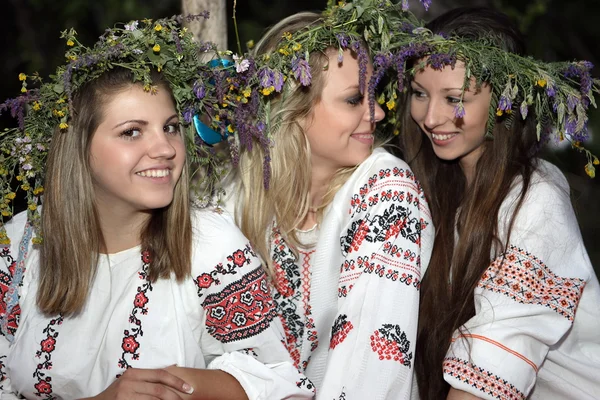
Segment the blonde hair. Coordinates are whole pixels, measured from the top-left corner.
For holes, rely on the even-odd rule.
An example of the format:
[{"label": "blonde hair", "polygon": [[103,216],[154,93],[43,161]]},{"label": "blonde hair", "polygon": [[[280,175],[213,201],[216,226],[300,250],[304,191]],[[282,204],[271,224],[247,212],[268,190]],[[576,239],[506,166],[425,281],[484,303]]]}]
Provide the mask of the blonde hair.
[{"label": "blonde hair", "polygon": [[[276,227],[294,251],[300,245],[295,230],[305,218],[309,210],[309,193],[311,185],[311,150],[302,126],[312,115],[313,108],[320,100],[325,83],[325,74],[329,61],[330,52],[315,52],[310,54],[309,64],[312,76],[310,87],[300,86],[295,80],[289,79],[284,87],[283,92],[271,100],[271,108],[270,120],[268,124],[274,144],[269,150],[271,172],[269,189],[265,189],[263,181],[263,161],[266,154],[260,145],[253,146],[251,150],[243,149],[240,154],[240,164],[237,172],[239,179],[239,194],[237,208],[242,213],[238,217],[238,224],[263,259],[266,271],[273,279],[275,275],[274,265],[270,254],[270,241],[274,220]],[[288,17],[281,21],[270,29],[257,44],[254,51],[256,56],[273,52],[279,43],[284,32],[292,33],[308,26],[319,26],[322,22],[322,15],[310,12],[301,12]],[[324,209],[333,199],[337,192],[357,167],[339,169],[333,177],[317,211],[317,220],[321,222]]]},{"label": "blonde hair", "polygon": [[[131,72],[115,68],[80,89],[73,99],[73,115],[67,132],[56,131],[49,149],[41,225],[43,240],[40,250],[40,282],[37,294],[37,304],[41,312],[50,315],[60,314],[71,315],[78,313],[83,309],[96,272],[100,251],[104,242],[95,205],[94,189],[89,161],[89,151],[93,136],[103,117],[103,106],[112,97],[133,85]],[[191,272],[191,246],[192,230],[191,226],[188,169],[186,164],[175,188],[173,202],[168,206],[154,211],[141,233],[142,249],[149,252],[152,260],[149,269],[149,278],[153,281],[159,278],[169,278],[173,273],[178,280],[184,279]],[[158,73],[151,77],[160,90],[171,90],[167,84]]]}]

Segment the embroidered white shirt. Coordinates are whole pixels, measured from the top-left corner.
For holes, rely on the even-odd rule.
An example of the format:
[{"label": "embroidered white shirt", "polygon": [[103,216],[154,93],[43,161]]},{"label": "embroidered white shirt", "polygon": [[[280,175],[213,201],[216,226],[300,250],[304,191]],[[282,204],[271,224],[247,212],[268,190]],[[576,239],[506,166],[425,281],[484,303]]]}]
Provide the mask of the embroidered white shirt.
[{"label": "embroidered white shirt", "polygon": [[[241,384],[251,399],[298,398],[312,398],[312,391],[298,387],[307,379],[296,371],[282,342],[282,331],[260,262],[244,237],[229,217],[210,211],[194,212],[192,276],[180,283],[172,279],[161,279],[151,284],[145,277],[150,259],[137,247],[115,254],[101,256],[97,272],[84,311],[76,317],[46,316],[39,313],[35,303],[38,284],[39,251],[32,249],[26,261],[26,270],[20,292],[20,310],[9,326],[15,338],[11,346],[4,336],[0,336],[0,398],[38,398],[71,399],[97,395],[108,387],[127,368],[162,368],[174,364],[187,367],[220,369],[233,375]],[[1,252],[0,268],[2,299],[11,282],[19,239],[23,234],[26,215],[20,214],[7,224],[7,231],[14,244]]]},{"label": "embroidered white shirt", "polygon": [[[476,315],[466,323],[464,332],[455,332],[452,344],[444,362],[444,378],[452,386],[485,399],[569,399],[588,400],[597,399],[600,392],[600,287],[585,249],[570,200],[568,183],[560,171],[550,163],[541,160],[525,200],[517,215],[510,238],[508,250],[504,255],[492,256],[491,264],[482,277],[474,294]],[[506,243],[506,230],[522,185],[518,182],[503,203],[499,213],[500,237]]]}]

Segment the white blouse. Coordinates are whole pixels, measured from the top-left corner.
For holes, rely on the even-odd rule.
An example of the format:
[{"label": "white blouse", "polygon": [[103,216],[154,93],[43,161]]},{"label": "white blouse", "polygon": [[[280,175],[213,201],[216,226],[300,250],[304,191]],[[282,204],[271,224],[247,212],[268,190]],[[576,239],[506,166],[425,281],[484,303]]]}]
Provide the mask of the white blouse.
[{"label": "white blouse", "polygon": [[[354,172],[336,194],[333,201],[324,212],[323,220],[317,230],[301,233],[300,238],[307,246],[298,250],[298,259],[276,228],[271,235],[271,249],[277,277],[274,299],[285,330],[287,348],[296,364],[316,386],[318,400],[410,399],[415,357],[415,345],[418,317],[420,282],[428,264],[432,248],[434,231],[427,203],[421,188],[407,164],[382,149],[377,149]],[[234,213],[236,199],[226,201],[226,208]]]},{"label": "white blouse", "polygon": [[[600,287],[583,243],[576,218],[570,201],[568,184],[558,168],[541,160],[539,167],[534,174],[524,202],[516,217],[506,253],[492,256],[491,264],[483,275],[474,294],[476,313],[464,326],[464,330],[455,333],[443,366],[444,378],[451,386],[485,399],[564,399],[591,400],[600,397]],[[522,185],[518,182],[503,202],[499,214],[500,238],[506,243],[508,225],[515,208],[516,200]]]},{"label": "white blouse", "polygon": [[[6,303],[16,268],[19,240],[24,235],[26,218],[24,213],[14,217],[5,227],[13,242],[10,248],[0,249],[0,288],[2,296],[0,307],[5,327],[0,338],[0,398],[15,399],[21,396],[31,399],[72,399],[97,395],[105,389],[128,368],[162,368],[174,364],[185,367],[219,369],[235,376],[251,399],[312,398],[313,391],[298,387],[306,378],[295,369],[282,343],[282,331],[260,262],[245,238],[229,218],[212,211],[196,211],[193,216],[194,226],[192,276],[180,283],[173,279],[160,279],[152,284],[146,277],[150,259],[137,247],[115,254],[101,255],[96,276],[83,312],[74,317],[44,316],[36,308],[36,293],[38,286],[39,251],[32,247],[26,260],[23,283],[18,289],[19,301],[17,307],[6,311]],[[12,344],[8,339],[14,334]]]}]

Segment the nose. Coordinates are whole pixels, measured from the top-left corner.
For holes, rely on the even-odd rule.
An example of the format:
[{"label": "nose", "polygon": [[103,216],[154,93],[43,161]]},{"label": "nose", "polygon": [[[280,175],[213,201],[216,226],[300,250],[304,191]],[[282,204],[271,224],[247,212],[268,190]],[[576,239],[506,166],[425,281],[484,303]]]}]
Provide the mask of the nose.
[{"label": "nose", "polygon": [[[380,121],[385,117],[385,113],[381,106],[375,101],[374,104],[374,119],[373,123],[375,124]],[[365,101],[365,119],[371,122],[371,115],[368,103],[369,102]]]},{"label": "nose", "polygon": [[423,121],[425,128],[432,129],[441,125],[444,121],[445,117],[443,113],[444,111],[442,105],[440,101],[434,98],[430,98],[427,105],[425,117]]},{"label": "nose", "polygon": [[176,156],[176,149],[171,141],[175,138],[169,136],[161,129],[157,129],[157,131],[151,135],[148,152],[149,157],[154,158],[159,158],[170,159]]}]

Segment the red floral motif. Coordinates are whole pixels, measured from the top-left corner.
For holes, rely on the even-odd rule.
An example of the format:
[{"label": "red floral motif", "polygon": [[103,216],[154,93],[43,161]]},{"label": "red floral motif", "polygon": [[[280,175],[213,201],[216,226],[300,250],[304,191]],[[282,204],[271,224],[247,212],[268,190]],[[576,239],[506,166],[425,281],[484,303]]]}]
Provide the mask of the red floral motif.
[{"label": "red floral motif", "polygon": [[134,301],[134,306],[139,308],[143,308],[146,304],[148,301],[148,299],[144,292],[140,292],[136,294]]},{"label": "red floral motif", "polygon": [[42,352],[49,353],[51,353],[55,348],[56,341],[53,336],[48,336],[47,338],[41,341]]},{"label": "red floral motif", "polygon": [[410,368],[411,366],[413,352],[409,353],[410,347],[410,342],[407,338],[406,333],[400,329],[399,325],[385,324],[381,328],[376,331],[370,336],[372,351],[378,354],[380,360],[392,360]]},{"label": "red floral motif", "polygon": [[245,255],[243,250],[238,250],[232,255],[232,259],[235,265],[239,267],[243,266],[247,261],[247,257]]},{"label": "red floral motif", "polygon": [[330,349],[334,349],[345,340],[350,331],[354,328],[351,322],[347,320],[347,315],[341,313],[336,319],[332,327],[332,332],[330,344]]},{"label": "red floral motif", "polygon": [[196,283],[200,288],[205,289],[211,286],[214,281],[213,277],[208,273],[203,273],[196,278]]},{"label": "red floral motif", "polygon": [[214,285],[220,286],[221,282],[218,277],[221,275],[233,275],[237,274],[239,269],[245,265],[250,263],[250,258],[247,256],[257,257],[249,243],[242,249],[238,249],[226,258],[228,262],[224,266],[223,262],[218,264],[208,273],[203,273],[197,277],[194,281],[196,285],[198,296],[203,297],[205,290]]},{"label": "red floral motif", "polygon": [[[133,300],[133,307],[129,317],[129,321],[131,325],[130,329],[125,329],[121,347],[122,351],[121,356],[118,361],[119,368],[128,369],[133,366],[129,363],[140,358],[139,350],[140,344],[138,338],[143,336],[142,322],[139,317],[148,313],[147,303],[149,303],[148,292],[152,291],[153,287],[148,275],[148,271],[151,261],[151,257],[149,251],[143,251],[141,257],[143,264],[138,274],[143,283],[137,289],[136,295]],[[117,374],[118,378],[121,374]]]},{"label": "red floral motif", "polygon": [[124,338],[123,337],[122,346],[123,351],[128,353],[135,354],[135,353],[139,346],[139,344],[133,336],[128,336]]},{"label": "red floral motif", "polygon": [[150,264],[151,262],[151,256],[149,251],[146,250],[142,252],[142,262],[145,264]]},{"label": "red floral motif", "polygon": [[62,315],[59,316],[50,320],[48,324],[41,333],[46,334],[46,338],[40,341],[40,350],[36,351],[36,357],[42,359],[37,365],[37,367],[32,376],[38,380],[34,387],[36,390],[36,395],[40,397],[42,396],[46,399],[53,399],[51,382],[52,378],[46,372],[52,368],[52,353],[56,348],[56,340],[59,335],[56,327],[62,325],[63,319]]},{"label": "red floral motif", "polygon": [[527,304],[534,304],[547,307],[572,322],[585,285],[585,281],[578,278],[570,278],[557,276],[539,259],[527,252],[514,246],[510,246],[505,254],[494,260],[483,274],[477,287],[507,296],[517,302]]},{"label": "red floral motif", "polygon": [[40,380],[37,384],[34,385],[35,389],[41,394],[45,394],[48,395],[52,393],[52,386],[49,382],[49,381],[44,380]]},{"label": "red floral motif", "polygon": [[[226,343],[247,338],[258,334],[268,328],[275,314],[274,305],[271,298],[263,269],[260,266],[234,282],[225,287],[222,291],[208,295],[202,304],[206,312],[206,328],[209,333],[222,343]],[[242,297],[246,301],[239,301]]]}]

